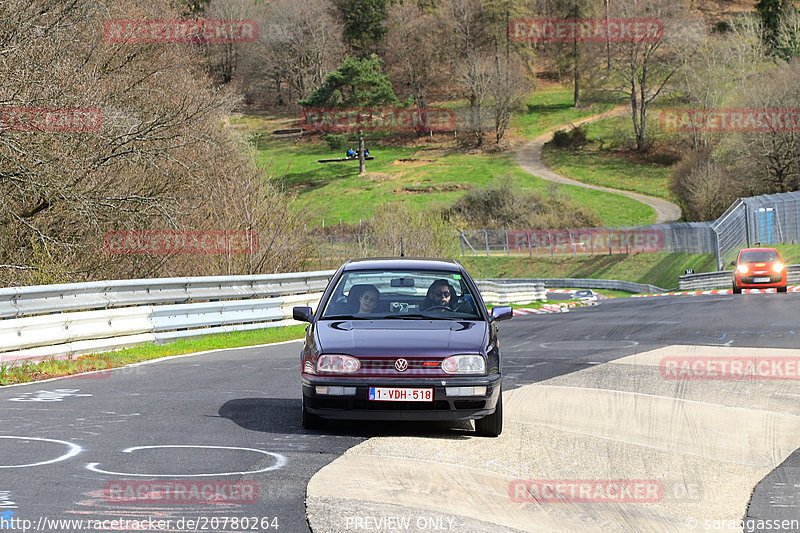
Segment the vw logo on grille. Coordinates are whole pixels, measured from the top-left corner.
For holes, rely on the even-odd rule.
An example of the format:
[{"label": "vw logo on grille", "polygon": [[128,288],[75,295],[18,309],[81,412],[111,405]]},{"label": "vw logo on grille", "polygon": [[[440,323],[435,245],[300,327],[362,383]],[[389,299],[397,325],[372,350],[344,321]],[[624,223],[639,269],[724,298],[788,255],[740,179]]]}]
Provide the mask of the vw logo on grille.
[{"label": "vw logo on grille", "polygon": [[396,370],[399,372],[404,372],[408,367],[408,361],[405,359],[401,358],[396,360],[394,365]]}]

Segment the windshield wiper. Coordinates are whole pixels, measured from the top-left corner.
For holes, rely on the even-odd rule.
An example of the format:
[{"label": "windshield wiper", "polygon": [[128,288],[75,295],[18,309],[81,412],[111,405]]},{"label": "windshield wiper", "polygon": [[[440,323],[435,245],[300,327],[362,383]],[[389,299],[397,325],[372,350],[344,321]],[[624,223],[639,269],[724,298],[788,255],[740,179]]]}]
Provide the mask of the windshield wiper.
[{"label": "windshield wiper", "polygon": [[320,319],[325,320],[369,320],[377,317],[356,316],[350,315],[332,315],[330,316],[324,316]]},{"label": "windshield wiper", "polygon": [[419,319],[442,320],[451,320],[451,318],[445,317],[438,317],[429,315],[417,314],[410,313],[408,314],[398,314],[386,315],[381,318],[388,319],[404,319],[408,318],[413,319]]}]

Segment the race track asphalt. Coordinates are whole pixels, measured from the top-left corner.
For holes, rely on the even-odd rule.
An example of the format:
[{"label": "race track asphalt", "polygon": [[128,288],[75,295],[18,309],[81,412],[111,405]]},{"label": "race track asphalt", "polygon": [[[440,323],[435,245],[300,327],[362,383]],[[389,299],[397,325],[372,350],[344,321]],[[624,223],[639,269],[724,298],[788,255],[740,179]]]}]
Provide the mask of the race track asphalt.
[{"label": "race track asphalt", "polygon": [[[492,439],[477,440],[464,425],[404,423],[338,423],[320,431],[306,431],[300,426],[299,342],[235,349],[167,359],[117,370],[0,389],[0,519],[13,520],[3,529],[20,531],[23,524],[42,531],[109,531],[114,520],[141,521],[139,531],[270,531],[277,517],[278,531],[308,531],[305,500],[311,477],[358,445],[386,454],[381,444],[396,438],[413,438],[416,446],[447,446],[474,441],[491,452]],[[584,388],[618,394],[646,385],[659,397],[745,408],[751,396],[754,410],[775,409],[775,421],[800,416],[793,406],[800,397],[797,381],[751,384],[713,382],[702,388],[661,380],[645,361],[638,367],[636,357],[683,345],[712,349],[741,348],[794,349],[798,347],[800,294],[761,294],[605,300],[599,305],[559,314],[518,317],[500,325],[504,360],[504,388],[512,401],[530,393],[528,386]],[[753,497],[737,518],[800,518],[800,452],[790,450],[780,465],[771,465],[759,479],[720,477]],[[561,432],[570,430],[571,418],[535,422]],[[754,428],[780,440],[782,427]],[[704,495],[711,497],[725,488],[705,485]],[[631,428],[617,427],[606,439],[625,434]],[[464,531],[475,530],[477,522],[458,522]],[[714,435],[701,435],[694,443],[701,447]],[[535,525],[528,524],[511,530],[536,531]],[[362,526],[351,520],[349,530],[366,531]],[[82,524],[57,523],[52,520],[84,520]],[[211,485],[219,500],[209,504]],[[561,526],[577,523],[559,515]]]}]

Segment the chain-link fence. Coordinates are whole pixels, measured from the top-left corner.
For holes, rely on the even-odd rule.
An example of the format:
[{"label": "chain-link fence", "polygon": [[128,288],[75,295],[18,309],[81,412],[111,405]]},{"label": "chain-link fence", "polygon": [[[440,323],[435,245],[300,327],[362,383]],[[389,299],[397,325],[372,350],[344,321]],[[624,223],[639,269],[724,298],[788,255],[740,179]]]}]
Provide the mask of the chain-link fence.
[{"label": "chain-link fence", "polygon": [[551,230],[481,230],[459,231],[459,238],[462,255],[501,255],[546,256],[612,254],[623,254],[639,252],[672,252],[711,253],[714,249],[714,235],[707,223],[674,223],[633,227],[565,229]]},{"label": "chain-link fence", "polygon": [[712,230],[718,235],[718,245],[715,251],[719,271],[735,259],[740,247],[769,246],[776,244],[796,244],[800,242],[800,191],[790,192],[752,197],[737,200],[720,218],[711,223]]},{"label": "chain-link fence", "polygon": [[[681,252],[697,254],[712,253],[716,256],[718,269],[723,270],[743,247],[768,246],[778,243],[800,243],[800,191],[739,199],[718,219],[711,222],[675,223],[628,227],[608,227],[573,229],[535,230],[465,230],[454,233],[462,256],[551,256],[617,254],[664,252]],[[329,235],[318,239],[317,246],[319,257],[335,261],[354,257],[374,255],[363,233]],[[400,255],[400,238],[396,249],[392,255]]]}]

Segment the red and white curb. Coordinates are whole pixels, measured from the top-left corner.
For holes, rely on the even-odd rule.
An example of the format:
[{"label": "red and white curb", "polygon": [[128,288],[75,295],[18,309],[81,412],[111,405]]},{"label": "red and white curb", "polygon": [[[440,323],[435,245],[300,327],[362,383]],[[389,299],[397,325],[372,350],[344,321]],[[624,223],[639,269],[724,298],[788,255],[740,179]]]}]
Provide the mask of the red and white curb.
[{"label": "red and white curb", "polygon": [[[674,296],[675,295],[719,295],[732,294],[732,289],[717,289],[719,290],[696,291],[680,291],[655,294],[635,294],[630,297]],[[766,289],[742,289],[743,294],[777,293],[777,289],[773,288],[768,288]],[[787,288],[788,292],[800,292],[800,286],[794,285]]]}]

